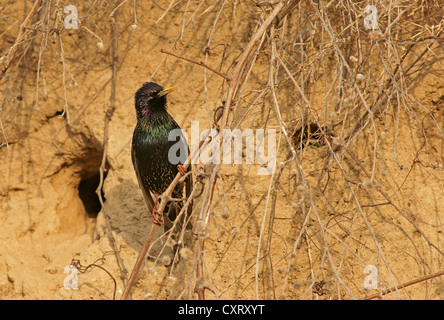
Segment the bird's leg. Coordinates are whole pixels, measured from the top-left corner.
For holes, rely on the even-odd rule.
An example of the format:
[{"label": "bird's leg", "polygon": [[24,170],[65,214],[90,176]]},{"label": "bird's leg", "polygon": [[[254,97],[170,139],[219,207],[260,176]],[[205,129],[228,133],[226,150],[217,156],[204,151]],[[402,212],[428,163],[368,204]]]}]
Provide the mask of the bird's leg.
[{"label": "bird's leg", "polygon": [[182,166],[184,165],[178,164],[177,167],[178,171],[180,172],[182,176],[186,174],[186,169]]},{"label": "bird's leg", "polygon": [[160,214],[156,209],[158,201],[159,201],[159,196],[156,196],[156,200],[154,206],[152,214],[153,223],[154,223],[160,226],[162,225],[162,222]]},{"label": "bird's leg", "polygon": [[[186,169],[182,166],[184,165],[178,164],[177,167],[178,170],[183,177],[186,173]],[[182,187],[183,187],[184,183],[182,180],[181,183],[180,181]]]}]

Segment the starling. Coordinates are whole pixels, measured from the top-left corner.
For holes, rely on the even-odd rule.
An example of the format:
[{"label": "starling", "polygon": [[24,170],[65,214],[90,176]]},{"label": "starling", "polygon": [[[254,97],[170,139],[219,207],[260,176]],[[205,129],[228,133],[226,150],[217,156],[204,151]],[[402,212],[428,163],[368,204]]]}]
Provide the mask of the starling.
[{"label": "starling", "polygon": [[[156,215],[155,209],[159,207],[158,198],[168,187],[179,171],[184,175],[189,169],[185,171],[182,165],[187,158],[187,154],[177,154],[189,149],[187,142],[183,137],[178,136],[176,141],[168,141],[171,130],[181,128],[167,111],[166,95],[175,89],[171,88],[164,89],[159,85],[152,82],[147,82],[135,93],[135,106],[137,118],[137,124],[133,134],[131,156],[136,175],[146,203],[153,216],[154,223],[161,224],[161,218]],[[185,202],[186,201],[169,201],[165,207],[163,216],[164,232],[169,231]],[[184,199],[184,188],[187,199],[190,195],[192,186],[192,178],[190,173],[182,183],[177,184],[172,194],[172,199]],[[169,158],[170,148],[177,143],[181,144],[176,153],[176,159],[179,159],[179,163],[173,164]],[[191,202],[184,217],[178,223],[180,229],[186,220],[187,222],[192,210]],[[187,228],[191,227],[191,223],[187,223]],[[156,200],[153,202],[152,194]]]}]

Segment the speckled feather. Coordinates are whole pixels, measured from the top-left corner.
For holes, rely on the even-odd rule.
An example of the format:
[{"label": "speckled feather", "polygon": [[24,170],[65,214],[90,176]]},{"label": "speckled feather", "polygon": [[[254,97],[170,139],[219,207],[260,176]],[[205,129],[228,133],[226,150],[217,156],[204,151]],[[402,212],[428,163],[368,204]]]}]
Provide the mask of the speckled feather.
[{"label": "speckled feather", "polygon": [[[137,117],[137,124],[134,131],[132,143],[132,161],[142,190],[149,209],[152,210],[153,203],[150,192],[155,196],[162,194],[168,187],[178,172],[177,165],[170,162],[168,158],[168,153],[171,146],[177,143],[176,141],[168,141],[168,136],[171,130],[181,128],[166,110],[166,96],[156,95],[164,89],[155,83],[147,82],[137,92],[135,96],[135,102]],[[165,208],[165,212],[168,219],[164,219],[165,232],[171,227],[173,221],[183,206],[183,202],[169,202]],[[172,194],[173,198],[184,198],[183,192],[184,186],[177,184]],[[191,186],[192,182],[190,174],[185,181],[186,197],[190,194]],[[191,205],[187,211],[189,215],[191,211]],[[183,146],[188,149],[187,145]]]}]

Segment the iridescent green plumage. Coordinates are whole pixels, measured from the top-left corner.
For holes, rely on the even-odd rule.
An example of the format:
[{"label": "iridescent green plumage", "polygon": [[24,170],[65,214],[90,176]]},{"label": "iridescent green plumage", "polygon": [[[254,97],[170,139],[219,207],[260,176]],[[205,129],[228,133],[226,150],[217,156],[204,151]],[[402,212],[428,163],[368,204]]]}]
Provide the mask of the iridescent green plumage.
[{"label": "iridescent green plumage", "polygon": [[[177,167],[178,163],[172,163],[168,156],[170,148],[177,143],[183,143],[181,150],[188,150],[188,146],[183,138],[170,142],[168,138],[171,131],[180,128],[176,122],[168,113],[166,109],[166,95],[169,91],[165,90],[160,86],[154,83],[148,82],[143,85],[136,93],[135,98],[135,104],[137,116],[137,124],[134,131],[132,143],[132,159],[141,190],[150,211],[153,211],[154,203],[152,195],[157,196],[161,195],[168,187],[179,171]],[[169,230],[180,211],[183,205],[183,202],[172,201],[166,204],[164,218],[165,231]],[[178,199],[184,198],[184,185],[179,183],[176,186],[171,197]],[[185,187],[186,197],[190,194],[192,183],[191,175],[188,175],[185,181]],[[187,217],[190,215],[192,206],[190,205],[187,211]],[[186,158],[182,155],[182,160]],[[184,164],[182,161],[178,164]]]}]

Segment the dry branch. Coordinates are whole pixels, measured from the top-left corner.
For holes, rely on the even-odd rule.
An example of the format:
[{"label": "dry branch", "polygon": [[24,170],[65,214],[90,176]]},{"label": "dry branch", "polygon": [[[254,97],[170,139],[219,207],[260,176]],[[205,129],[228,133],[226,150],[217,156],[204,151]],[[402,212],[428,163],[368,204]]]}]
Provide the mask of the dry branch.
[{"label": "dry branch", "polygon": [[29,13],[22,24],[21,25],[16,40],[14,44],[11,48],[9,53],[8,54],[8,59],[6,63],[3,67],[0,73],[0,80],[3,78],[10,65],[10,64],[14,58],[16,52],[21,41],[25,31],[29,25],[30,21],[36,10],[40,4],[41,0],[35,0],[34,4]]},{"label": "dry branch", "polygon": [[231,80],[226,75],[218,71],[201,61],[198,62],[191,59],[180,56],[173,53],[169,51],[163,49],[159,50],[163,53],[167,54],[192,63],[198,65],[202,66],[207,69],[215,73],[224,78],[228,81]]},{"label": "dry branch", "polygon": [[407,287],[421,282],[429,280],[434,278],[439,277],[444,275],[444,271],[441,271],[421,277],[404,283],[400,285],[390,288],[376,294],[362,298],[362,300],[370,300],[378,298],[381,298],[382,296],[390,293]]}]

